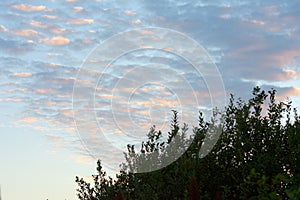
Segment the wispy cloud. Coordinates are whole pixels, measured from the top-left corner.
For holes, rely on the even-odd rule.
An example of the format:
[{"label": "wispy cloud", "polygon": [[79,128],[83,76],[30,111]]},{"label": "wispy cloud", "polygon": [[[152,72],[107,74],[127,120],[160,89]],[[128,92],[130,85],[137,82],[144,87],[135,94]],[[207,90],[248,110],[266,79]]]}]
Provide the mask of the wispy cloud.
[{"label": "wispy cloud", "polygon": [[32,73],[28,72],[20,72],[18,73],[14,73],[13,76],[18,77],[31,77],[32,75]]},{"label": "wispy cloud", "polygon": [[66,141],[63,137],[56,135],[49,134],[47,135],[46,136],[51,143],[57,148],[65,148],[65,145]]},{"label": "wispy cloud", "polygon": [[77,7],[73,7],[73,11],[76,12],[81,12],[85,9],[84,8],[80,6],[75,6]]},{"label": "wispy cloud", "polygon": [[137,20],[133,20],[132,23],[135,24],[141,24],[143,22],[139,19],[135,19]]},{"label": "wispy cloud", "polygon": [[71,3],[77,2],[79,0],[65,0],[66,2]]},{"label": "wispy cloud", "polygon": [[281,100],[286,100],[286,98],[290,98],[298,96],[299,98],[300,94],[300,88],[294,87],[289,87],[287,88],[281,88],[279,91],[278,98]]},{"label": "wispy cloud", "polygon": [[34,20],[30,22],[30,25],[38,28],[46,28],[49,26],[46,24],[41,22],[35,21]]},{"label": "wispy cloud", "polygon": [[48,19],[57,19],[58,17],[54,15],[44,15],[41,17]]},{"label": "wispy cloud", "polygon": [[18,122],[31,123],[37,122],[39,120],[35,117],[28,117],[18,120]]},{"label": "wispy cloud", "polygon": [[12,34],[19,36],[28,37],[34,37],[39,35],[37,31],[29,29],[25,30],[18,30],[12,31]]},{"label": "wispy cloud", "polygon": [[51,29],[50,32],[56,34],[62,34],[67,32],[68,31],[64,28],[54,28],[56,29]]},{"label": "wispy cloud", "polygon": [[37,6],[26,4],[15,4],[17,5],[13,5],[12,8],[23,11],[27,12],[38,11],[42,11],[46,10],[46,6],[41,5]]},{"label": "wispy cloud", "polygon": [[87,24],[91,24],[95,21],[92,19],[70,19],[68,22],[68,24],[75,25],[82,25]]},{"label": "wispy cloud", "polygon": [[4,99],[0,98],[0,101],[5,102],[14,102],[15,103],[22,102],[22,99],[18,98],[2,98]]},{"label": "wispy cloud", "polygon": [[60,36],[56,36],[58,37],[55,37],[43,39],[41,41],[46,44],[56,46],[69,44],[70,42],[70,40],[68,38]]},{"label": "wispy cloud", "polygon": [[9,30],[4,26],[0,24],[0,31],[1,31],[5,32]]},{"label": "wispy cloud", "polygon": [[136,15],[136,13],[132,11],[126,10],[125,9],[124,14],[129,15]]}]

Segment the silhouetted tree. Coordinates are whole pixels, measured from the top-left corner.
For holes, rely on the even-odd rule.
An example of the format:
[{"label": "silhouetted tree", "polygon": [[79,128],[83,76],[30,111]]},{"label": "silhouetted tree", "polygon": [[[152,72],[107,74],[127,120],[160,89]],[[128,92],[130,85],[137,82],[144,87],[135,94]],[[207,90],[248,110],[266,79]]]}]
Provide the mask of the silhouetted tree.
[{"label": "silhouetted tree", "polygon": [[[173,111],[173,120],[166,141],[162,141],[162,132],[156,130],[154,125],[149,132],[147,141],[143,141],[140,150],[136,151],[133,145],[128,145],[128,151],[125,155],[127,162],[122,164],[122,169],[114,181],[103,172],[100,161],[97,164],[98,175],[94,175],[94,187],[76,176],[76,181],[78,185],[78,196],[80,200],[121,199],[194,199],[208,200],[215,199],[291,199],[295,200],[300,199],[300,120],[296,108],[292,109],[291,102],[282,103],[276,100],[276,90],[266,92],[255,86],[252,93],[253,97],[246,102],[231,95],[229,103],[223,114],[215,110],[215,115],[221,115],[221,121],[217,122],[213,117],[210,122],[205,121],[202,113],[200,113],[198,126],[193,128],[193,136],[189,139],[186,134],[188,128],[185,124],[180,129],[177,111]],[[221,128],[222,133],[218,140],[209,154],[203,158],[199,158],[199,152],[205,137],[209,136],[209,128]],[[164,162],[173,151],[181,152],[188,143],[188,148],[176,161],[161,169],[147,173],[131,173],[137,171],[151,169],[151,164],[158,165]]]}]

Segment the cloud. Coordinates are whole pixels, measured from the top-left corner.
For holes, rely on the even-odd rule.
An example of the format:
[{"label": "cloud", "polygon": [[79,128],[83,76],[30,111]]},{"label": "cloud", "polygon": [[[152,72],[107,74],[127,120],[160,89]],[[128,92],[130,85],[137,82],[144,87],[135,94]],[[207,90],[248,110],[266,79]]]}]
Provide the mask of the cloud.
[{"label": "cloud", "polygon": [[22,102],[22,99],[18,98],[7,98],[1,99],[0,97],[0,101],[8,102],[12,102],[17,103],[18,102]]},{"label": "cloud", "polygon": [[135,24],[141,24],[141,20],[139,19],[135,20],[133,20],[132,23]]},{"label": "cloud", "polygon": [[91,24],[95,21],[92,19],[72,19],[68,21],[68,24],[75,25],[80,25]]},{"label": "cloud", "polygon": [[1,31],[5,32],[9,30],[5,27],[5,26],[0,24],[0,31]]},{"label": "cloud", "polygon": [[154,34],[152,31],[144,30],[138,30],[138,32],[145,35],[149,35]]},{"label": "cloud", "polygon": [[297,71],[289,69],[286,69],[282,71],[283,73],[277,75],[276,78],[277,80],[284,81],[298,79],[296,78],[300,77]]},{"label": "cloud", "polygon": [[43,103],[47,106],[50,106],[57,105],[57,102],[51,101],[50,101]]},{"label": "cloud", "polygon": [[54,15],[44,15],[41,17],[48,19],[57,19],[58,17]]},{"label": "cloud", "polygon": [[26,30],[18,30],[12,31],[12,34],[19,36],[25,37],[29,37],[38,36],[38,32],[34,30],[28,29]]},{"label": "cloud", "polygon": [[124,14],[129,15],[136,15],[136,13],[132,11],[126,10],[125,9]]},{"label": "cloud", "polygon": [[36,122],[37,121],[39,120],[35,117],[28,117],[18,120],[18,122],[32,123]]},{"label": "cloud", "polygon": [[58,37],[47,38],[42,40],[43,43],[50,45],[56,46],[69,44],[70,42],[71,41],[67,38],[60,36],[56,36]]},{"label": "cloud", "polygon": [[51,29],[50,32],[56,34],[62,34],[66,32],[66,29],[64,28],[54,28],[56,29]]},{"label": "cloud", "polygon": [[41,94],[53,94],[57,92],[55,90],[51,88],[46,88],[48,89],[36,89],[36,93]]},{"label": "cloud", "polygon": [[16,4],[18,5],[13,5],[12,8],[26,12],[39,11],[41,11],[46,10],[46,6],[41,6],[43,5],[37,6],[35,6],[27,4]]},{"label": "cloud", "polygon": [[47,28],[48,26],[49,25],[36,21],[31,21],[30,24],[32,26],[40,28]]},{"label": "cloud", "polygon": [[83,7],[77,6],[75,7],[73,7],[73,11],[76,12],[82,12],[84,10]]},{"label": "cloud", "polygon": [[62,65],[55,63],[54,63],[52,62],[48,64],[50,67],[58,67]]},{"label": "cloud", "polygon": [[13,76],[18,77],[31,77],[32,75],[32,73],[28,72],[22,72],[18,73],[14,73]]},{"label": "cloud", "polygon": [[52,135],[48,134],[46,136],[50,142],[55,146],[53,147],[60,148],[65,148],[65,145],[67,141],[66,140],[66,139],[60,136],[51,134]]},{"label": "cloud", "polygon": [[294,49],[283,49],[278,51],[278,53],[271,54],[269,57],[269,59],[273,61],[274,65],[281,66],[285,66],[291,63],[296,57],[300,56],[300,48],[296,48]]},{"label": "cloud", "polygon": [[[93,165],[94,161],[94,158],[92,156],[83,154],[74,154],[76,155],[72,155],[71,157],[74,161],[75,159],[75,162],[82,164],[86,164]],[[89,177],[86,177],[85,180],[90,181],[90,179],[86,179]]]},{"label": "cloud", "polygon": [[295,87],[292,87],[288,88],[284,88],[279,91],[278,98],[283,100],[284,99],[297,96],[300,96],[300,88]]}]

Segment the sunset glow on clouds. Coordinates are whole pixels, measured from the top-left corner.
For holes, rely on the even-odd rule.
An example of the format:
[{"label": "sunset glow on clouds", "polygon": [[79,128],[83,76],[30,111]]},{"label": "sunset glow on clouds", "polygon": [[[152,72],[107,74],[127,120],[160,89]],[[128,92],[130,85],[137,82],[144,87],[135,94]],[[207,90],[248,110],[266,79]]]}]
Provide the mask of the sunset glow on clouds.
[{"label": "sunset glow on clouds", "polygon": [[93,20],[91,19],[72,19],[68,21],[68,24],[72,24],[75,25],[73,24],[77,25],[90,24],[94,23],[93,22]]},{"label": "sunset glow on clouds", "polygon": [[17,5],[13,5],[12,8],[26,12],[38,11],[42,11],[46,9],[46,7],[41,5],[39,6],[30,5],[26,4],[15,4]]},{"label": "sunset glow on clouds", "polygon": [[[55,168],[55,164],[68,162],[72,163],[74,174],[78,170],[77,166],[87,162],[90,171],[94,161],[84,147],[77,132],[72,110],[74,101],[72,97],[74,82],[89,87],[94,87],[94,91],[83,91],[77,102],[89,96],[90,102],[83,103],[81,114],[96,123],[84,126],[91,135],[83,135],[91,149],[102,152],[104,159],[110,159],[110,143],[124,143],[136,142],[144,137],[151,125],[156,124],[160,127],[168,129],[168,123],[172,109],[186,106],[186,110],[198,112],[196,108],[185,105],[195,105],[194,99],[189,97],[193,88],[193,97],[199,98],[199,108],[210,109],[210,99],[220,94],[209,94],[203,75],[195,72],[193,67],[181,57],[171,54],[175,49],[167,48],[162,51],[154,51],[151,44],[140,46],[141,50],[135,51],[119,57],[108,66],[100,78],[97,70],[105,66],[97,66],[97,59],[105,59],[100,56],[93,60],[88,57],[97,46],[115,34],[133,29],[147,27],[159,27],[173,29],[187,35],[202,45],[215,63],[222,77],[226,94],[234,93],[236,97],[249,98],[253,87],[258,85],[267,90],[273,88],[277,90],[279,100],[291,99],[296,107],[300,108],[300,26],[299,1],[225,1],[221,0],[211,1],[194,0],[185,2],[165,0],[157,1],[118,1],[98,0],[84,1],[80,0],[12,1],[5,0],[0,3],[0,76],[0,107],[2,111],[1,134],[7,133],[0,141],[0,147],[7,143],[16,145],[15,154],[25,158],[21,147],[26,138],[34,143],[27,149],[39,149],[33,152],[54,152],[51,156],[63,154],[50,168]],[[75,192],[71,176],[69,192],[60,191],[58,196],[51,196],[52,190],[29,198],[33,200],[42,199],[75,199]],[[0,168],[0,184],[6,186],[2,181],[3,172],[15,165],[9,153],[4,156],[8,160],[4,169]],[[143,30],[139,33],[164,43],[170,37],[160,38],[148,30]],[[116,48],[108,49],[107,53],[113,53],[127,46],[123,43],[118,41]],[[97,133],[97,122],[107,140],[103,143]],[[6,199],[20,199],[10,187]],[[94,63],[95,70],[82,69],[84,63]],[[30,129],[35,133],[26,137],[19,133]],[[132,140],[124,134],[123,130],[132,130]],[[78,72],[83,74],[81,81],[76,79]],[[99,78],[97,85],[93,85],[92,79]],[[28,163],[36,163],[37,159],[32,158]],[[148,84],[144,80],[156,80]],[[120,160],[116,159],[112,163],[118,164]],[[40,139],[46,142],[39,146]],[[94,109],[91,116],[88,109]],[[46,163],[47,155],[42,162]],[[189,84],[183,84],[187,79]],[[33,171],[30,175],[35,176]]]},{"label": "sunset glow on clouds", "polygon": [[69,39],[61,36],[56,36],[58,37],[47,38],[42,40],[42,42],[47,44],[50,45],[55,45],[53,46],[60,45],[64,45],[69,43],[70,41]]}]

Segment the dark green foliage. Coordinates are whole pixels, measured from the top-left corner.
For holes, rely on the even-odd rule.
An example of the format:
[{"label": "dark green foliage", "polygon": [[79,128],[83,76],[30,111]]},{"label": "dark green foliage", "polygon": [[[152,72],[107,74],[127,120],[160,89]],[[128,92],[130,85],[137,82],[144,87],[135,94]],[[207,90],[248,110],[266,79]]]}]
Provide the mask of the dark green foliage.
[{"label": "dark green foliage", "polygon": [[[253,98],[246,102],[240,99],[236,101],[232,94],[229,103],[224,113],[216,113],[222,115],[220,123],[213,119],[207,123],[200,112],[198,126],[193,128],[193,138],[186,138],[187,125],[179,126],[177,112],[173,111],[173,119],[167,141],[162,141],[162,133],[153,126],[148,134],[148,140],[143,142],[141,149],[137,152],[133,145],[128,145],[128,151],[125,155],[127,162],[122,164],[122,168],[115,181],[108,177],[102,170],[100,161],[97,168],[98,175],[94,175],[94,185],[92,186],[76,176],[76,181],[79,187],[78,196],[80,200],[120,199],[203,199],[292,199],[296,200],[300,199],[300,118],[295,110],[291,109],[291,102],[284,103],[276,101],[274,89],[266,92],[257,87],[253,91]],[[222,134],[210,153],[202,159],[198,156],[205,137],[208,136],[208,131],[211,126],[215,128],[222,128]],[[148,171],[157,165],[168,163],[173,151],[178,151],[182,156],[162,169],[146,173],[131,173],[143,170]],[[189,146],[187,151],[182,152],[185,146]]]}]

